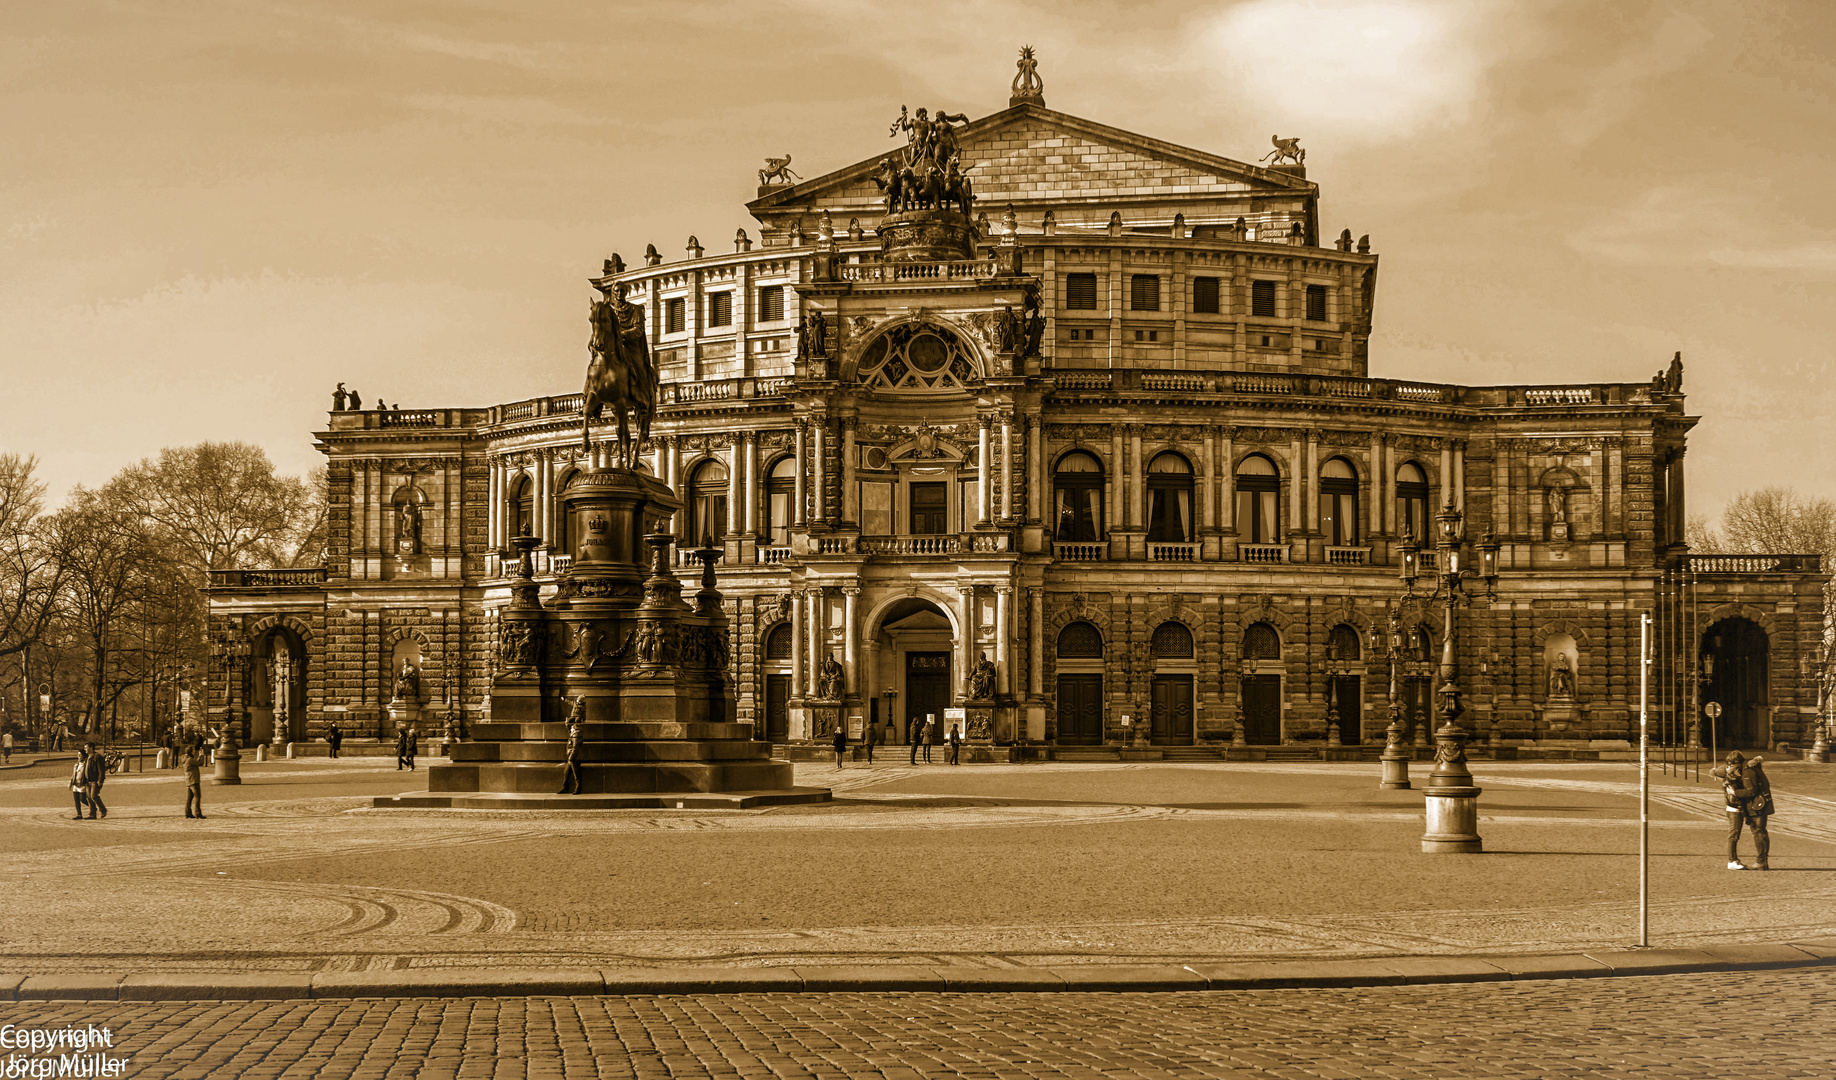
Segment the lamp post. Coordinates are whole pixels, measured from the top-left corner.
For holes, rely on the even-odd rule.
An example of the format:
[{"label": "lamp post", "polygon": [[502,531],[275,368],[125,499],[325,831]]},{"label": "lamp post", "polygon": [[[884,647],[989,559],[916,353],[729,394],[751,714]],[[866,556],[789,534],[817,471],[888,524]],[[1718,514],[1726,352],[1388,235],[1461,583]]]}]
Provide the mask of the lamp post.
[{"label": "lamp post", "polygon": [[1381,756],[1382,768],[1380,789],[1409,789],[1408,766],[1410,754],[1402,745],[1405,732],[1402,720],[1402,708],[1399,700],[1397,671],[1403,644],[1403,638],[1398,610],[1392,606],[1389,611],[1387,637],[1380,635],[1376,625],[1371,626],[1368,637],[1371,654],[1387,656],[1389,668],[1388,711],[1389,723],[1386,732],[1386,746]]},{"label": "lamp post", "polygon": [[[1436,766],[1426,787],[1426,830],[1421,841],[1423,853],[1478,853],[1484,849],[1476,828],[1478,787],[1474,786],[1465,755],[1466,733],[1456,722],[1464,711],[1457,676],[1455,638],[1455,609],[1472,603],[1465,586],[1469,577],[1483,579],[1487,600],[1495,598],[1498,545],[1489,532],[1476,547],[1480,566],[1475,570],[1463,565],[1466,561],[1461,514],[1450,497],[1438,516],[1437,563],[1434,572],[1434,590],[1428,600],[1443,604],[1443,646],[1435,698],[1443,724],[1436,732]],[[1413,594],[1417,566],[1410,550],[1404,554],[1405,596]]]},{"label": "lamp post", "polygon": [[1817,708],[1813,739],[1808,760],[1815,763],[1824,763],[1828,756],[1828,748],[1832,691],[1836,691],[1836,670],[1832,669],[1832,650],[1828,641],[1818,645],[1815,663],[1817,670]]}]

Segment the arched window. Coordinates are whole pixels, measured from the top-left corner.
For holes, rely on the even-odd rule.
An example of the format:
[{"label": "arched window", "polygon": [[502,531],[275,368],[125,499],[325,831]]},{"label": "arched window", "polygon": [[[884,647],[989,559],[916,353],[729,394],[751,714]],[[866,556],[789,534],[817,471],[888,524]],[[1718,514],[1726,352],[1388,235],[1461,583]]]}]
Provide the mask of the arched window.
[{"label": "arched window", "polygon": [[791,659],[792,636],[790,623],[780,623],[769,632],[766,640],[765,657],[768,661],[787,661]]},{"label": "arched window", "polygon": [[704,538],[719,542],[727,533],[727,508],[728,474],[726,466],[720,461],[703,462],[694,472],[690,486],[692,515],[690,532],[684,542],[698,546]]},{"label": "arched window", "polygon": [[787,456],[780,459],[770,467],[766,482],[766,541],[768,545],[781,547],[790,545],[790,527],[793,520],[793,501],[795,490],[796,458]]},{"label": "arched window", "polygon": [[1352,466],[1342,458],[1335,457],[1327,461],[1321,469],[1319,500],[1320,504],[1320,528],[1326,544],[1333,546],[1357,545],[1359,532],[1358,503],[1358,482]]},{"label": "arched window", "polygon": [[1149,502],[1148,541],[1179,543],[1190,542],[1193,536],[1192,509],[1193,476],[1191,466],[1183,456],[1170,451],[1157,454],[1149,464],[1146,488]]},{"label": "arched window", "polygon": [[1097,628],[1089,622],[1077,621],[1065,626],[1059,636],[1057,646],[1058,659],[1100,659],[1103,655],[1103,643],[1101,635]]},{"label": "arched window", "polygon": [[1360,637],[1356,629],[1347,624],[1339,624],[1331,629],[1328,640],[1328,658],[1343,661],[1355,661],[1361,658],[1362,647]]},{"label": "arched window", "polygon": [[1432,627],[1426,624],[1421,624],[1410,631],[1410,655],[1412,659],[1423,662],[1431,662],[1435,659],[1434,652],[1434,632]]},{"label": "arched window", "polygon": [[532,478],[527,475],[521,475],[515,480],[510,489],[506,503],[508,533],[510,537],[532,535],[533,528],[534,496],[535,486]]},{"label": "arched window", "polygon": [[1097,541],[1103,538],[1103,520],[1102,516],[1104,477],[1102,465],[1094,455],[1083,451],[1072,451],[1059,459],[1054,474],[1055,496],[1055,539],[1059,542]]},{"label": "arched window", "polygon": [[1190,659],[1195,656],[1194,641],[1190,630],[1182,623],[1175,621],[1167,621],[1155,629],[1150,641],[1150,655],[1157,659]]},{"label": "arched window", "polygon": [[1264,622],[1257,622],[1246,628],[1243,639],[1243,660],[1281,660],[1280,638],[1274,627]]},{"label": "arched window", "polygon": [[1270,459],[1260,454],[1253,454],[1243,459],[1237,468],[1237,529],[1243,542],[1258,544],[1279,542],[1281,538],[1280,483],[1278,470]]},{"label": "arched window", "polygon": [[1407,536],[1419,545],[1433,543],[1427,533],[1427,509],[1429,493],[1427,479],[1422,469],[1414,463],[1405,463],[1398,468],[1396,483],[1396,526],[1399,539]]}]

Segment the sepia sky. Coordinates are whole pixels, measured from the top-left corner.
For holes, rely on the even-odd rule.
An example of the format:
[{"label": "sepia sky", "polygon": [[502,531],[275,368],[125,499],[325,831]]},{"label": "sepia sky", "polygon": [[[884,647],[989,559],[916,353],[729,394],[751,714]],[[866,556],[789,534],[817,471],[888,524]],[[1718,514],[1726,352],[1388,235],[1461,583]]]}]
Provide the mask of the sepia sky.
[{"label": "sepia sky", "polygon": [[1276,135],[1300,137],[1323,199],[1322,235],[1369,233],[1382,259],[1371,374],[1464,383],[1646,380],[1681,349],[1691,412],[1690,510],[1713,516],[1734,492],[1774,482],[1835,498],[1836,326],[1836,3],[1245,0],[1238,3],[596,3],[535,0],[65,0],[9,4],[0,37],[0,372],[7,401],[0,450],[35,454],[54,493],[96,483],[164,446],[227,438],[262,444],[284,472],[318,465],[312,445],[336,381],[405,408],[485,404],[578,389],[585,360],[587,278],[613,250],[634,261],[651,241],[673,262],[694,232],[712,252],[729,250],[764,156],[788,153],[807,178],[881,152],[901,103],[981,116],[1005,108],[1018,46],[1035,45],[1050,108],[1252,163]]}]

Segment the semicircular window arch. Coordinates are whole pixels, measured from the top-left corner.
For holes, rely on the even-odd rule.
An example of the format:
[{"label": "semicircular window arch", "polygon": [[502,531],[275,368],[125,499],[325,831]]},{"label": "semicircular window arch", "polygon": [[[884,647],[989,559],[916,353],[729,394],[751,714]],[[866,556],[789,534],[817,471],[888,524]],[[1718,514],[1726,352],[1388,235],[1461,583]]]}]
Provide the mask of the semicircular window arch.
[{"label": "semicircular window arch", "polygon": [[861,385],[880,391],[923,393],[964,390],[978,378],[978,365],[970,348],[955,332],[933,322],[907,322],[889,328],[864,345],[857,364]]}]

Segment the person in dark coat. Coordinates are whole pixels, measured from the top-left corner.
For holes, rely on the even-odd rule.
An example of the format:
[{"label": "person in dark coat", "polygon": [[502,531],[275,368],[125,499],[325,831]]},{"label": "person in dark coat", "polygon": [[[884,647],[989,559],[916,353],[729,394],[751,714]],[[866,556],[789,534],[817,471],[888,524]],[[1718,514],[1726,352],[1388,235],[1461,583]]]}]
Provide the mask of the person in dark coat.
[{"label": "person in dark coat", "polygon": [[396,742],[397,764],[397,771],[412,767],[412,760],[410,754],[410,738],[408,728],[404,727],[398,730]]},{"label": "person in dark coat", "polygon": [[[1750,761],[1744,761],[1738,751],[1731,751],[1723,764],[1710,771],[1712,775],[1722,780],[1729,828],[1727,850],[1729,870],[1768,869],[1769,841],[1767,821],[1772,809],[1770,785],[1761,768],[1762,759],[1757,756]],[[1738,855],[1738,844],[1743,824],[1752,832],[1755,848],[1754,866],[1750,867],[1741,862]]]},{"label": "person in dark coat", "polygon": [[873,752],[877,731],[875,724],[870,721],[865,726],[863,740],[866,752],[867,763],[871,764],[873,760]]},{"label": "person in dark coat", "polygon": [[836,769],[843,769],[843,761],[848,745],[848,738],[845,720],[837,724],[833,742],[836,758]]},{"label": "person in dark coat", "polygon": [[414,725],[410,725],[407,732],[408,736],[408,750],[407,763],[409,771],[415,771],[418,754],[418,730]]},{"label": "person in dark coat", "polygon": [[107,808],[101,797],[101,791],[107,775],[108,765],[105,756],[98,752],[93,743],[86,743],[83,752],[85,795],[90,808],[89,819],[97,818],[98,810],[104,819],[107,815]]},{"label": "person in dark coat", "polygon": [[928,713],[921,732],[920,741],[924,763],[932,763],[932,748],[934,737],[934,721]]},{"label": "person in dark coat", "polygon": [[908,721],[908,739],[910,750],[910,763],[914,766],[917,762],[917,756],[919,751],[920,731],[920,724],[915,719]]},{"label": "person in dark coat", "polygon": [[962,737],[958,725],[952,724],[947,735],[949,746],[949,764],[954,765],[960,764],[960,752]]},{"label": "person in dark coat", "polygon": [[341,728],[334,723],[328,735],[329,758],[334,759],[338,758],[343,737]]}]

